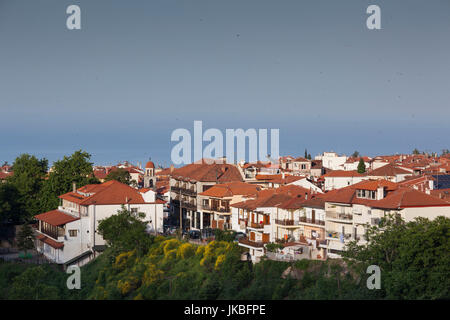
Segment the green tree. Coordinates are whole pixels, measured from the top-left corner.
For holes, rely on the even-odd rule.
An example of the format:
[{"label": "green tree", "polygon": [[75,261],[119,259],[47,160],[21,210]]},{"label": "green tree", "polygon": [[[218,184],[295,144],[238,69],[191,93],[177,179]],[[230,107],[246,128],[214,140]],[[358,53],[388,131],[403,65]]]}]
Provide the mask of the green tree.
[{"label": "green tree", "polygon": [[[14,174],[8,178],[8,182],[17,190],[19,194],[18,201],[21,205],[22,212],[19,214],[24,218],[32,217],[36,214],[40,213],[41,209],[40,199],[39,195],[43,187],[44,179],[47,173],[48,165],[48,159],[38,159],[34,156],[27,154],[23,154],[17,157],[12,167]],[[8,191],[12,192],[12,188]]]},{"label": "green tree", "polygon": [[48,272],[41,266],[36,266],[28,269],[13,279],[13,281],[9,295],[9,299],[32,300],[40,300],[44,299],[55,300],[59,298],[58,292],[58,288],[56,286],[48,285]]},{"label": "green tree", "polygon": [[20,201],[20,193],[14,185],[9,182],[5,183],[0,183],[0,222],[11,222],[15,224],[19,224],[23,222],[26,218],[28,214],[23,210],[23,207]]},{"label": "green tree", "polygon": [[223,241],[232,242],[234,241],[236,236],[236,232],[233,230],[226,230],[214,229],[213,232],[214,232],[215,240],[218,241]]},{"label": "green tree", "polygon": [[33,231],[29,223],[26,223],[22,225],[20,230],[17,235],[17,245],[19,249],[19,250],[23,251],[27,254],[27,250],[30,250],[34,248],[34,241],[35,237],[34,236]]},{"label": "green tree", "polygon": [[359,152],[358,151],[354,151],[354,152],[351,156],[351,157],[356,158],[360,156]]},{"label": "green tree", "polygon": [[307,159],[308,157],[307,149],[305,147],[304,158]]},{"label": "green tree", "polygon": [[147,222],[142,220],[146,215],[143,213],[136,213],[129,211],[122,205],[122,209],[118,211],[118,213],[100,221],[98,227],[98,231],[103,237],[114,252],[119,252],[130,251],[135,249],[138,255],[142,255],[146,252],[153,241],[153,237],[147,234],[146,230],[147,226]]},{"label": "green tree", "polygon": [[442,152],[442,156],[444,156],[450,153],[449,149],[443,149]]},{"label": "green tree", "polygon": [[107,181],[114,180],[118,181],[125,184],[130,185],[132,181],[131,178],[131,176],[129,172],[121,168],[118,168],[118,169],[111,171],[107,176],[105,180]]},{"label": "green tree", "polygon": [[350,242],[342,256],[353,266],[364,270],[370,265],[380,266],[382,283],[381,289],[387,299],[446,299],[450,298],[450,245],[450,219],[441,216],[431,221],[421,217],[407,223],[398,216],[390,216],[382,219],[380,225],[367,228],[367,237],[368,243],[364,245],[359,245],[355,242]]},{"label": "green tree", "polygon": [[420,152],[416,147],[412,152],[412,154],[417,155],[421,154],[420,153]]},{"label": "green tree", "polygon": [[89,161],[91,156],[90,154],[79,149],[70,156],[66,156],[61,160],[55,162],[48,179],[45,183],[42,191],[41,198],[43,209],[43,211],[49,211],[57,208],[59,201],[58,196],[71,191],[74,182],[78,188],[88,184],[99,183],[98,179],[93,176],[93,170],[92,163]]},{"label": "green tree", "polygon": [[357,172],[363,174],[361,173],[365,173],[366,169],[364,161],[362,158],[360,158],[357,169]]}]

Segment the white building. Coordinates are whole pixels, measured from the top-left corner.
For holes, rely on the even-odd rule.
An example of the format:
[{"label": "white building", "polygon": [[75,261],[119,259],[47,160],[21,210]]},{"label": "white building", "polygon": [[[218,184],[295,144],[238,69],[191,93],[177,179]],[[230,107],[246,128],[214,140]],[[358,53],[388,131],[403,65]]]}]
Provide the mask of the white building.
[{"label": "white building", "polygon": [[40,214],[35,217],[39,222],[36,240],[37,250],[43,253],[47,258],[56,263],[66,265],[74,264],[83,265],[89,261],[105,248],[106,242],[97,231],[100,221],[117,213],[123,207],[132,212],[141,212],[145,214],[144,220],[148,223],[148,232],[163,232],[163,201],[156,199],[154,191],[150,190],[143,193],[125,184],[113,180],[102,184],[87,185],[60,196],[61,205],[55,210]]},{"label": "white building", "polygon": [[450,203],[427,194],[407,187],[400,187],[395,183],[385,180],[369,180],[342,189],[331,191],[325,195],[325,207],[326,215],[325,219],[326,239],[327,257],[338,258],[348,242],[355,240],[360,244],[366,243],[365,234],[368,226],[379,224],[380,219],[390,214],[400,215],[407,223],[417,217],[424,217],[432,220],[439,216],[450,217]]},{"label": "white building", "polygon": [[347,160],[347,156],[344,155],[340,156],[337,153],[333,152],[324,152],[323,154],[315,157],[315,160],[321,160],[322,162],[322,166],[329,169],[334,170],[339,170]]},{"label": "white building", "polygon": [[328,191],[345,187],[358,183],[368,178],[366,176],[355,171],[336,170],[328,173],[323,176],[325,181],[324,186],[324,191]]}]

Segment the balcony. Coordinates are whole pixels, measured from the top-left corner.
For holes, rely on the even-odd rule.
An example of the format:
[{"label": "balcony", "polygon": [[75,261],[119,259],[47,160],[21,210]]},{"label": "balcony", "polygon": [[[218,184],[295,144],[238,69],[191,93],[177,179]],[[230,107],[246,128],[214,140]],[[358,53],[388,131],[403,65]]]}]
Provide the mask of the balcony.
[{"label": "balcony", "polygon": [[240,226],[242,222],[246,228],[247,227],[248,221],[245,219],[240,219],[239,217],[238,222],[238,223]]},{"label": "balcony", "polygon": [[171,189],[171,191],[177,193],[181,193],[185,195],[192,196],[196,196],[196,192],[195,188],[191,187],[192,188],[188,188],[176,186],[172,186]]},{"label": "balcony", "polygon": [[353,220],[353,216],[352,214],[348,214],[333,212],[327,212],[325,216],[329,219],[337,220],[343,222],[351,223]]},{"label": "balcony", "polygon": [[238,240],[240,244],[252,247],[260,248],[264,248],[264,245],[265,243],[261,241],[257,241],[259,242],[249,240],[246,238],[241,238]]},{"label": "balcony", "polygon": [[312,224],[320,225],[324,226],[325,225],[325,221],[323,220],[314,219],[314,220],[310,218],[302,217],[299,218],[300,222],[302,222]]},{"label": "balcony", "polygon": [[250,222],[248,225],[249,228],[258,229],[264,229],[264,225],[267,225],[263,223],[258,223]]},{"label": "balcony", "polygon": [[181,206],[187,209],[191,210],[195,210],[197,209],[197,205],[195,203],[185,202],[182,201],[181,204]]},{"label": "balcony", "polygon": [[[326,236],[327,238],[338,239],[338,241],[341,237],[341,234],[343,233],[332,231],[326,231]],[[344,240],[349,240],[353,238],[352,234],[348,233],[344,233],[343,236],[344,236]]]}]

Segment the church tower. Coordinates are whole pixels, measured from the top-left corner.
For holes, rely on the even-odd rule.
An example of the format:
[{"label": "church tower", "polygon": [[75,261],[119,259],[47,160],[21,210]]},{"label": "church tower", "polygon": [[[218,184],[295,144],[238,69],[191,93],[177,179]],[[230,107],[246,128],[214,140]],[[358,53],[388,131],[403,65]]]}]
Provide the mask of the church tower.
[{"label": "church tower", "polygon": [[155,166],[153,162],[152,161],[148,161],[146,164],[145,168],[144,181],[144,187],[147,188],[155,188],[156,186]]}]

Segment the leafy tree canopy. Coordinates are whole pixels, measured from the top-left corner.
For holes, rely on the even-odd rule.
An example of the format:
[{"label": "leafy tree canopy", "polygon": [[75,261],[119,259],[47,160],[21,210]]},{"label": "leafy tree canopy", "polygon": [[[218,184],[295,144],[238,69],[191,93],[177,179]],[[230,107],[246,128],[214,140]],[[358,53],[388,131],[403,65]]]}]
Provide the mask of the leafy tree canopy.
[{"label": "leafy tree canopy", "polygon": [[131,176],[129,172],[121,168],[118,168],[118,169],[111,171],[107,176],[105,180],[107,181],[114,180],[118,181],[125,184],[130,185],[132,181],[131,180]]},{"label": "leafy tree canopy", "polygon": [[147,222],[142,220],[146,215],[142,213],[136,213],[129,211],[122,205],[122,209],[118,211],[118,213],[100,221],[98,227],[98,231],[112,248],[116,252],[130,251],[135,249],[138,255],[144,254],[148,249],[153,240],[153,237],[147,234],[146,230],[147,226]]},{"label": "leafy tree canopy", "polygon": [[380,225],[368,228],[367,235],[368,245],[359,245],[355,242],[351,242],[343,254],[344,258],[356,267],[365,268],[370,265],[378,265],[381,270],[382,291],[387,299],[437,299],[450,297],[450,245],[450,219],[441,216],[431,221],[425,218],[417,218],[413,221],[406,223],[398,216],[391,216],[387,218],[383,218]]},{"label": "leafy tree canopy", "polygon": [[23,206],[20,200],[20,194],[16,187],[12,184],[8,182],[9,183],[0,183],[0,222],[11,222],[16,224],[20,224],[28,215],[27,213],[23,211]]},{"label": "leafy tree canopy", "polygon": [[[23,218],[31,217],[36,214],[40,213],[40,202],[39,195],[44,183],[44,177],[46,176],[48,168],[48,160],[44,158],[39,160],[34,156],[27,154],[23,154],[15,159],[12,167],[14,172],[12,176],[8,178],[8,182],[14,187],[8,189],[7,193],[11,195],[16,189],[18,193],[17,201],[21,204],[22,212],[18,213],[17,220],[21,220]],[[16,200],[10,199],[9,202],[13,202]]]},{"label": "leafy tree canopy", "polygon": [[27,252],[27,250],[30,250],[34,248],[34,239],[35,239],[33,231],[31,227],[28,223],[26,223],[22,225],[20,230],[17,235],[17,245],[20,251],[21,250]]},{"label": "leafy tree canopy", "polygon": [[58,207],[58,196],[71,191],[74,182],[78,188],[88,184],[99,183],[98,179],[93,176],[93,168],[90,159],[91,155],[89,153],[79,150],[68,156],[64,156],[63,160],[56,161],[53,166],[49,177],[44,186],[41,198],[43,209],[43,211],[52,210]]}]

